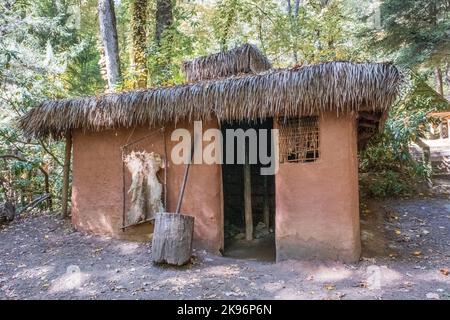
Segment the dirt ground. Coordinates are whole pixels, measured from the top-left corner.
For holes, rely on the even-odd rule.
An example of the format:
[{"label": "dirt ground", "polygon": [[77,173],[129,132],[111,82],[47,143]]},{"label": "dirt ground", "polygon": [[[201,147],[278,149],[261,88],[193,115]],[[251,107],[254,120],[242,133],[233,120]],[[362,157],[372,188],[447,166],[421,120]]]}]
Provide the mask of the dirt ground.
[{"label": "dirt ground", "polygon": [[0,299],[239,299],[450,299],[450,235],[450,198],[441,196],[377,202],[371,201],[362,205],[362,228],[363,254],[360,263],[346,264],[335,262],[310,262],[288,261],[277,264],[270,262],[219,257],[196,250],[192,265],[182,268],[162,267],[151,264],[151,247],[149,243],[134,243],[87,235],[74,231],[68,222],[60,220],[49,214],[40,214],[21,217],[0,231]]}]

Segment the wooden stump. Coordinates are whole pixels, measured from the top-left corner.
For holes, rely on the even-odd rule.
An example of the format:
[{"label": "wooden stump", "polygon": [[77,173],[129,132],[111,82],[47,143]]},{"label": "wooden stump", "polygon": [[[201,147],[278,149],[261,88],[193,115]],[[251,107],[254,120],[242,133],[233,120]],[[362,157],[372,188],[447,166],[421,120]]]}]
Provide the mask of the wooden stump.
[{"label": "wooden stump", "polygon": [[156,213],[155,226],[152,245],[152,258],[155,263],[164,263],[181,266],[189,262],[192,254],[192,244],[194,225],[194,217],[175,213]]},{"label": "wooden stump", "polygon": [[0,203],[0,224],[10,222],[14,220],[16,213],[15,207],[11,202],[8,202],[4,203]]}]

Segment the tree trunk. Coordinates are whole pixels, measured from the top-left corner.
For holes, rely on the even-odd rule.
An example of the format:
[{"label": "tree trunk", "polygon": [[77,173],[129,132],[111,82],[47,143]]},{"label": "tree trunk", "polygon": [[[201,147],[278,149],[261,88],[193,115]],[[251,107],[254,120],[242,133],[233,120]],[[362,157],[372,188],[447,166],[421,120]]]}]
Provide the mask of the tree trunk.
[{"label": "tree trunk", "polygon": [[172,0],[157,0],[156,17],[155,40],[159,46],[164,31],[169,27],[170,27],[173,21],[173,14],[172,10],[173,10]]},{"label": "tree trunk", "polygon": [[114,0],[99,0],[98,5],[99,22],[100,26],[100,32],[102,43],[104,49],[106,70],[107,72],[108,87],[110,91],[114,91],[116,85],[120,79],[120,66],[118,42],[116,23],[116,19],[114,7]]},{"label": "tree trunk", "polygon": [[[156,20],[154,40],[157,48],[158,58],[154,68],[154,74],[152,74],[152,78],[153,84],[161,85],[171,77],[170,69],[171,65],[171,51],[170,47],[172,44],[171,33],[164,33],[172,25],[173,19],[173,4],[172,0],[157,0],[157,4],[155,16],[156,16]],[[167,44],[170,46],[162,48],[162,44]]]},{"label": "tree trunk", "polygon": [[189,262],[192,254],[192,243],[194,227],[194,217],[190,216],[173,213],[156,213],[155,226],[152,244],[152,258],[155,263],[165,263],[178,266],[183,265]]},{"label": "tree trunk", "polygon": [[435,76],[436,90],[439,94],[443,96],[444,95],[443,82],[443,77],[442,72],[440,68],[441,67],[436,67],[435,70]]},{"label": "tree trunk", "polygon": [[137,78],[136,83],[138,88],[145,88],[147,85],[148,69],[147,71],[146,51],[147,35],[145,26],[147,19],[148,0],[134,0],[131,8],[132,12],[131,14],[132,44],[132,52],[131,59],[133,71]]},{"label": "tree trunk", "polygon": [[301,5],[301,1],[299,0],[295,0],[294,4],[294,8],[292,8],[291,0],[287,0],[287,13],[289,18],[292,38],[291,39],[291,46],[293,62],[294,65],[298,64],[298,46],[297,46],[299,26],[298,24],[298,20],[299,10]]},{"label": "tree trunk", "polygon": [[63,175],[62,198],[62,218],[66,218],[68,215],[68,203],[69,189],[70,167],[71,158],[72,138],[70,131],[66,136],[65,155],[63,171]]}]

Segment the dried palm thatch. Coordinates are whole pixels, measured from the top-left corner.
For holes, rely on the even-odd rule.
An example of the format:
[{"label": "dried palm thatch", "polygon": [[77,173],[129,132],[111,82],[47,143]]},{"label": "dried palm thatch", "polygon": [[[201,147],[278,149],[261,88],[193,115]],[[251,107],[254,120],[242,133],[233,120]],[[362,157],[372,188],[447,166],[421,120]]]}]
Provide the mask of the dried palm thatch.
[{"label": "dried palm thatch", "polygon": [[337,115],[355,111],[387,111],[398,95],[403,77],[397,68],[390,64],[368,63],[360,64],[345,62],[331,62],[290,69],[274,70],[266,73],[199,82],[191,84],[118,93],[112,93],[99,96],[47,101],[32,109],[20,119],[19,125],[27,137],[50,137],[58,139],[71,129],[82,129],[88,131],[97,131],[122,127],[128,128],[141,125],[154,126],[169,122],[175,123],[181,120],[201,120],[216,116],[221,120],[254,120],[277,116],[281,117],[306,116],[328,111],[335,111]]},{"label": "dried palm thatch", "polygon": [[227,77],[243,73],[259,73],[271,69],[271,64],[267,58],[262,54],[256,46],[249,44],[245,44],[241,46],[227,51],[207,56],[197,58],[190,61],[185,61],[182,66],[182,69],[186,76],[188,82],[221,78]]}]

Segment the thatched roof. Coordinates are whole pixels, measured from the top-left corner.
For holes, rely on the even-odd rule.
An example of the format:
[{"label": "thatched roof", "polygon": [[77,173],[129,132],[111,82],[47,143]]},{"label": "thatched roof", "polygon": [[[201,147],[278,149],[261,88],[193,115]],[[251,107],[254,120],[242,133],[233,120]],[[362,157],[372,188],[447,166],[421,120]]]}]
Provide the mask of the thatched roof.
[{"label": "thatched roof", "polygon": [[143,125],[153,126],[169,122],[173,123],[183,119],[194,120],[216,116],[222,120],[239,120],[254,119],[278,116],[296,116],[309,115],[331,110],[339,114],[360,110],[387,111],[398,95],[403,77],[397,68],[391,64],[331,62],[290,69],[274,70],[266,73],[199,82],[191,84],[118,93],[111,93],[98,96],[47,101],[32,109],[20,119],[19,124],[27,137],[52,137],[58,139],[71,129],[79,129],[98,131],[113,128]]},{"label": "thatched roof", "polygon": [[241,46],[227,51],[214,54],[207,56],[197,58],[183,63],[182,68],[188,82],[215,79],[227,77],[244,73],[251,73],[256,74],[271,69],[271,64],[269,61],[256,46],[249,44],[245,44]]}]

